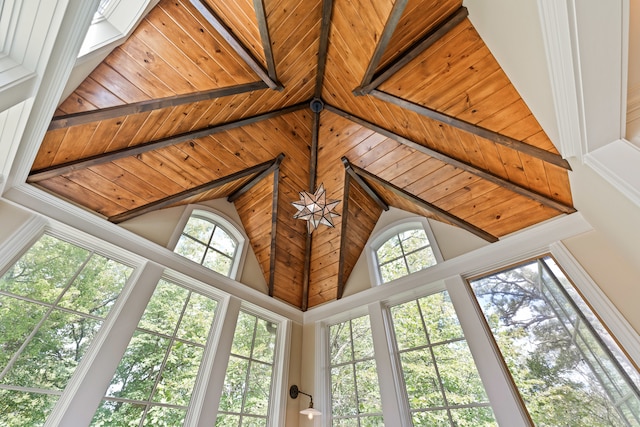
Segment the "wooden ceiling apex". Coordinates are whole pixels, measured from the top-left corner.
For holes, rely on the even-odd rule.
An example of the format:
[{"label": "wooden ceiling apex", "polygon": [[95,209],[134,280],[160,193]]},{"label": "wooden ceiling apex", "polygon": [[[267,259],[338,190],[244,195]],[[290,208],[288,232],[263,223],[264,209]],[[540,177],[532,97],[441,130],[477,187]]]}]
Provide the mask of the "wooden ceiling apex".
[{"label": "wooden ceiling apex", "polygon": [[[272,3],[261,0],[161,0],[123,44],[115,49],[59,106],[26,180],[118,223],[158,209],[222,197],[233,203],[267,284],[269,295],[304,311],[343,296],[351,273],[382,213],[392,207],[459,227],[489,242],[555,216],[574,212],[568,176],[569,164],[559,154],[472,25],[462,0],[280,0]],[[304,222],[293,219],[299,191],[312,191],[322,181],[329,197],[343,202],[334,228],[321,227],[309,235]]]}]

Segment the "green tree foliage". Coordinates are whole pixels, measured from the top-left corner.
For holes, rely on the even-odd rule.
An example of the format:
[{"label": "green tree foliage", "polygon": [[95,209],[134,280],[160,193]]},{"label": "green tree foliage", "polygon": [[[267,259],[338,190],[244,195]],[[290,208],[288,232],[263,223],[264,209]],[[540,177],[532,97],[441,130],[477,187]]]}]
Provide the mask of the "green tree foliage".
[{"label": "green tree foliage", "polygon": [[405,386],[414,426],[493,426],[497,425],[482,384],[453,307],[447,292],[442,292],[392,307],[391,312]]},{"label": "green tree foliage", "polygon": [[[546,257],[472,282],[472,287],[518,388],[535,423],[539,426],[640,426],[640,400],[637,387],[637,372],[623,369],[622,352],[604,344],[614,342],[587,307],[573,288],[551,258]],[[615,358],[617,350],[620,360]],[[629,375],[636,377],[636,383]]]},{"label": "green tree foliage", "polygon": [[0,278],[0,411],[7,426],[33,426],[43,424],[62,391],[65,387],[131,273],[131,268],[45,234]]},{"label": "green tree foliage", "polygon": [[379,247],[376,251],[376,255],[381,277],[384,283],[421,270],[436,264],[436,260],[424,229],[413,229],[405,231],[393,236]]},{"label": "green tree foliage", "polygon": [[201,217],[197,215],[192,215],[189,219],[175,248],[175,252],[189,259],[223,275],[229,275],[233,262],[237,247],[237,242],[224,229],[214,222],[209,219]]},{"label": "green tree foliage", "polygon": [[382,411],[379,385],[374,357],[373,345],[369,316],[363,316],[331,326],[329,332],[329,339],[331,382],[332,416],[333,426],[383,426]]},{"label": "green tree foliage", "polygon": [[92,421],[92,426],[137,426],[142,422],[146,426],[182,426],[200,364],[209,331],[214,319],[217,301],[164,280],[158,284],[145,310],[107,391],[106,396]]},{"label": "green tree foliage", "polygon": [[274,372],[274,359],[275,355],[277,326],[273,323],[243,311],[239,313],[219,407],[219,412],[216,422],[216,427],[258,427],[266,426],[269,412],[272,379]]}]

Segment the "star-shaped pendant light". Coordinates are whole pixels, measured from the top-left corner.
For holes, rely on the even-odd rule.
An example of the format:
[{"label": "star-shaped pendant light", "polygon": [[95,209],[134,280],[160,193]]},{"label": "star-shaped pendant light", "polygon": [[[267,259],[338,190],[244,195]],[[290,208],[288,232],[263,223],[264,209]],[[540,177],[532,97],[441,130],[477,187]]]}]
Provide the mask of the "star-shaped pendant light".
[{"label": "star-shaped pendant light", "polygon": [[322,183],[314,194],[304,191],[299,193],[302,200],[291,203],[299,210],[294,216],[295,219],[303,219],[307,221],[307,228],[310,235],[318,226],[320,223],[330,227],[334,227],[332,218],[340,215],[333,210],[341,200],[335,200],[327,199],[325,190]]}]

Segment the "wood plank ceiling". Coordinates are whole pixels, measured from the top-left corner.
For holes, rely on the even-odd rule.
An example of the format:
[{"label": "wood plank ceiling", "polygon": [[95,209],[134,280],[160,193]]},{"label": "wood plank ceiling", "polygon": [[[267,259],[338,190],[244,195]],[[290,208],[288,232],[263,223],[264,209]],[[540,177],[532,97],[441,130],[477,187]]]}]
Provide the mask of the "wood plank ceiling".
[{"label": "wood plank ceiling", "polygon": [[[117,223],[156,209],[224,197],[234,203],[260,264],[272,296],[304,310],[341,297],[345,283],[382,211],[391,206],[461,227],[490,242],[553,217],[573,212],[567,165],[473,27],[461,0],[161,0],[124,44],[114,50],[57,109],[33,165],[29,181]],[[322,226],[308,236],[305,221],[292,219],[300,191],[313,191],[323,182],[329,198],[341,200],[334,229]]]}]

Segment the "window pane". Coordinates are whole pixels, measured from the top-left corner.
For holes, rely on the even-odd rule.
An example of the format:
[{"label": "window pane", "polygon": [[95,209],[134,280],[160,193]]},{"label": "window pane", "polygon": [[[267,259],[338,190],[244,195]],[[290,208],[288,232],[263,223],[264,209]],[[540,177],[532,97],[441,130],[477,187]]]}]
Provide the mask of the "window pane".
[{"label": "window pane", "polygon": [[215,231],[212,239],[211,246],[229,257],[233,257],[235,253],[236,247],[237,245],[234,239],[226,232],[222,228],[218,226]]},{"label": "window pane", "polygon": [[123,420],[121,425],[127,425],[128,420],[135,425],[182,425],[198,373],[209,331],[214,320],[217,302],[209,297],[191,291],[168,281],[160,280],[155,290],[111,382],[100,410],[94,416],[93,425],[98,425],[101,420]]},{"label": "window pane", "polygon": [[243,426],[265,425],[269,409],[276,343],[275,338],[277,327],[270,322],[241,310],[238,317],[231,353],[225,377],[219,409],[225,416],[218,425],[227,425],[233,418],[228,418],[227,415],[239,415]]},{"label": "window pane", "polygon": [[351,415],[356,415],[358,406],[353,372],[354,366],[350,364],[331,368],[332,400],[332,414],[337,417]]},{"label": "window pane", "polygon": [[114,261],[100,256],[94,255],[87,264],[73,284],[65,293],[60,303],[61,306],[103,318],[107,315],[128,278],[132,269]]},{"label": "window pane", "polygon": [[[0,278],[0,289],[7,294],[0,296],[0,400],[0,412],[2,421],[11,418],[14,425],[41,425],[78,366],[132,271],[129,267],[45,234]],[[30,392],[10,391],[9,387],[26,387]],[[29,300],[21,300],[11,295],[22,296]],[[4,402],[11,398],[15,402]]]},{"label": "window pane", "polygon": [[431,247],[427,247],[417,251],[410,253],[406,257],[407,263],[409,267],[409,272],[414,273],[432,266],[436,264],[436,260]]},{"label": "window pane", "polygon": [[203,266],[221,274],[228,276],[232,265],[232,259],[227,257],[224,255],[211,249],[209,249],[206,254],[204,259],[202,263]]},{"label": "window pane", "polygon": [[87,259],[89,255],[88,251],[47,235],[44,235],[6,272],[0,281],[0,289],[18,295],[27,297],[44,302],[53,302],[72,279],[77,271]]},{"label": "window pane", "polygon": [[159,402],[177,405],[187,406],[189,404],[190,396],[197,375],[203,352],[202,348],[177,341],[175,341],[171,349],[155,392],[153,398],[154,402]]},{"label": "window pane", "polygon": [[410,230],[400,233],[400,238],[404,252],[407,253],[411,252],[429,245],[429,242],[425,232],[423,229],[413,229],[415,230]]},{"label": "window pane", "polygon": [[137,327],[167,335],[172,335],[180,318],[184,304],[190,291],[165,281],[161,281],[158,285]]},{"label": "window pane", "polygon": [[126,402],[103,401],[101,405],[98,409],[90,425],[93,427],[122,426],[137,426],[142,418],[145,407],[143,405],[126,403]]},{"label": "window pane", "polygon": [[407,275],[408,273],[404,258],[401,258],[396,260],[380,266],[380,272],[382,281],[385,283]]},{"label": "window pane", "polygon": [[625,358],[617,347],[612,347],[614,342],[601,325],[593,326],[595,316],[585,314],[578,308],[586,306],[583,301],[575,302],[578,294],[559,269],[551,269],[555,265],[550,258],[545,258],[473,281],[471,285],[515,381],[534,421],[551,425],[570,425],[580,418],[582,425],[640,425],[639,414],[627,410],[637,406],[640,399],[636,382],[637,372],[628,370],[617,360]]},{"label": "window pane", "polygon": [[188,235],[192,237],[207,246],[210,239],[214,229],[215,225],[211,222],[207,220],[192,216],[189,219],[184,229],[183,233]]},{"label": "window pane", "polygon": [[[472,426],[481,425],[496,425],[485,391],[448,294],[444,291],[391,307],[390,308],[406,392],[413,419],[414,425]],[[464,412],[475,406],[488,407],[475,415]],[[467,418],[480,421],[466,423]],[[453,415],[455,411],[460,411],[461,416]]]},{"label": "window pane", "polygon": [[182,235],[176,245],[174,252],[186,258],[199,264],[202,262],[204,254],[207,248],[207,246],[197,242],[190,238]]},{"label": "window pane", "polygon": [[136,400],[147,400],[150,396],[156,379],[160,370],[162,361],[169,343],[168,339],[152,334],[136,331],[118,367],[107,392],[107,396],[124,398]]},{"label": "window pane", "polygon": [[24,341],[44,315],[47,307],[0,295],[0,372],[3,370],[13,355],[17,352]]},{"label": "window pane", "polygon": [[3,425],[12,426],[30,426],[43,425],[58,399],[60,397],[56,395],[41,394],[2,389],[0,389],[0,414],[2,414]]},{"label": "window pane", "polygon": [[381,414],[381,400],[373,346],[369,316],[363,316],[333,325],[329,329],[331,359],[330,363],[331,375],[331,394],[333,425],[350,425],[355,419],[355,425],[366,424],[365,418],[372,422]]},{"label": "window pane", "polygon": [[400,240],[398,236],[394,236],[382,245],[377,251],[378,263],[382,264],[399,257],[402,257],[402,251],[400,245]]}]

